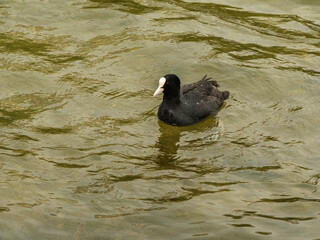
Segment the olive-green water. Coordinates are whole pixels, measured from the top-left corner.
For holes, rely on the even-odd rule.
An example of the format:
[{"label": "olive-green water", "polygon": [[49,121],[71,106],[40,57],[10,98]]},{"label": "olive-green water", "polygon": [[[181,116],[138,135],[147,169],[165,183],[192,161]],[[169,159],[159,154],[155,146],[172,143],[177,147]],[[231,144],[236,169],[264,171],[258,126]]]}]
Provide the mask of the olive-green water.
[{"label": "olive-green water", "polygon": [[[175,239],[320,239],[320,98],[320,0],[261,0],[255,1],[145,0],[0,0],[0,239],[42,239],[144,239],[148,240]],[[160,77],[168,73],[176,73],[184,84],[199,80],[205,73],[219,82],[221,90],[229,90],[231,95],[218,115],[190,127],[172,127],[159,122],[156,113],[162,97],[152,98]]]}]

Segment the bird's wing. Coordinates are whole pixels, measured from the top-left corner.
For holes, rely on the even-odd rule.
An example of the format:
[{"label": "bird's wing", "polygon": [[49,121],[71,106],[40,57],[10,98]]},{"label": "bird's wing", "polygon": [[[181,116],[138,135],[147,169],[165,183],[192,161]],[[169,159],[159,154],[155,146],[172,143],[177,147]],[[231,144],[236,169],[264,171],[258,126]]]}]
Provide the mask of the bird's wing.
[{"label": "bird's wing", "polygon": [[198,88],[197,91],[202,92],[207,92],[212,90],[212,86],[217,87],[219,87],[218,83],[215,81],[208,81],[212,78],[207,78],[207,75],[205,75],[202,79],[196,82],[182,86],[181,90],[183,94],[185,94],[189,92]]}]

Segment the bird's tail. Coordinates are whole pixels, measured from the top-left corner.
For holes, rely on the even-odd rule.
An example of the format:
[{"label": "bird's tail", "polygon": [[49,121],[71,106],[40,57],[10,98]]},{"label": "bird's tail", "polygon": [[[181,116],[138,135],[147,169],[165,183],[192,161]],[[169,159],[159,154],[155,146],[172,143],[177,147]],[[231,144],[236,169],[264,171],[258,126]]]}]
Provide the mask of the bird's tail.
[{"label": "bird's tail", "polygon": [[230,91],[223,91],[222,93],[224,101],[226,99],[228,99],[230,93],[228,92]]}]

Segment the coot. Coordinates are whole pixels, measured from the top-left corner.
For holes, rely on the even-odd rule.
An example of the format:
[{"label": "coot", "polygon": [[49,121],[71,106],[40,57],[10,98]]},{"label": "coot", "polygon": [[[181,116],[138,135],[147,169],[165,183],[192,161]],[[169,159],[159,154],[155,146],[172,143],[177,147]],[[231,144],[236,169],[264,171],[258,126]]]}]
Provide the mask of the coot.
[{"label": "coot", "polygon": [[175,74],[168,74],[159,79],[159,85],[153,96],[155,97],[163,92],[163,100],[158,110],[158,118],[165,123],[172,125],[181,126],[193,124],[198,122],[210,115],[215,115],[223,103],[229,96],[229,92],[225,91],[221,92],[216,88],[219,87],[218,82],[210,80],[206,75],[200,80],[194,83],[188,84],[180,87],[180,80]]}]

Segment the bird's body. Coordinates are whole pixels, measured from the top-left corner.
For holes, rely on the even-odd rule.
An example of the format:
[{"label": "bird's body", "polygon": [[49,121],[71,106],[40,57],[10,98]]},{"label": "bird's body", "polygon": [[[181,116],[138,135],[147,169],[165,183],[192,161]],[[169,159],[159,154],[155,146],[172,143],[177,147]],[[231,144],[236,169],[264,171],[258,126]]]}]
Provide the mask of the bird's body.
[{"label": "bird's body", "polygon": [[229,97],[229,92],[227,91],[222,92],[217,89],[218,85],[216,81],[209,81],[210,79],[205,76],[199,81],[180,87],[180,80],[175,74],[168,74],[159,80],[159,86],[154,95],[155,96],[162,92],[164,93],[163,100],[158,111],[158,118],[167,124],[181,126],[193,124],[202,120],[210,115],[215,115],[225,100]]}]

